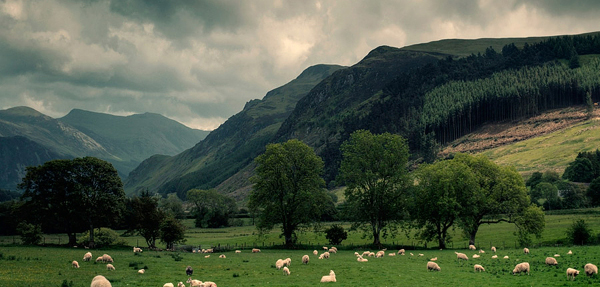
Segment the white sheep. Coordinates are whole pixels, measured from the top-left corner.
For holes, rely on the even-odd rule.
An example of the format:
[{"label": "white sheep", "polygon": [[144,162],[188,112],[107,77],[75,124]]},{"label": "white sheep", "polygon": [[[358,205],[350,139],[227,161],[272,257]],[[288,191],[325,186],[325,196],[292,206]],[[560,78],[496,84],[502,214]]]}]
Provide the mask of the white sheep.
[{"label": "white sheep", "polygon": [[185,284],[183,282],[179,282],[177,286],[180,287],[185,287]]},{"label": "white sheep", "polygon": [[552,257],[547,257],[545,260],[545,264],[550,265],[554,265],[554,266],[558,264],[556,259]]},{"label": "white sheep", "polygon": [[317,250],[313,250],[313,253],[315,256],[318,255],[318,251]]},{"label": "white sheep", "polygon": [[473,254],[472,258],[473,257],[475,259],[480,258],[480,255],[476,254]]},{"label": "white sheep", "polygon": [[475,264],[474,267],[474,271],[477,272],[483,272],[481,271],[485,272],[485,270],[483,266],[479,264]]},{"label": "white sheep", "polygon": [[137,247],[133,247],[133,252],[136,253],[141,253],[143,250],[142,249]]},{"label": "white sheep", "polygon": [[573,280],[574,280],[577,275],[578,275],[580,271],[577,270],[572,268],[567,268],[566,272],[567,276],[568,279]]},{"label": "white sheep", "polygon": [[328,252],[333,253],[337,253],[337,249],[331,248],[328,250]]},{"label": "white sheep", "polygon": [[420,257],[424,256],[424,254],[418,254],[419,258]]},{"label": "white sheep", "polygon": [[517,264],[513,270],[513,275],[519,273],[526,272],[529,276],[530,267],[529,263],[525,262]]},{"label": "white sheep", "polygon": [[560,257],[560,254],[554,254],[554,257]]},{"label": "white sheep", "polygon": [[491,249],[491,251],[495,253],[496,251],[496,247],[492,246]]},{"label": "white sheep", "polygon": [[330,271],[329,275],[322,276],[321,280],[320,281],[321,283],[328,282],[336,282],[336,276],[333,270],[330,270]]},{"label": "white sheep", "polygon": [[91,287],[112,287],[111,283],[103,276],[102,275],[98,275],[94,277],[91,282]]},{"label": "white sheep", "polygon": [[403,255],[405,255],[405,249],[400,249],[398,252],[398,254]]},{"label": "white sheep", "polygon": [[211,255],[208,255],[204,256],[204,258],[209,258],[210,256]]},{"label": "white sheep", "polygon": [[287,258],[283,260],[284,262],[284,266],[286,266],[290,267],[291,265],[291,258]]},{"label": "white sheep", "polygon": [[172,283],[166,283],[162,286],[165,287],[174,287],[174,284]]},{"label": "white sheep", "polygon": [[108,263],[110,264],[107,264],[107,270],[114,271],[115,269],[115,268],[112,264]]},{"label": "white sheep", "polygon": [[275,265],[277,269],[280,269],[284,267],[284,260],[280,259],[277,260]]},{"label": "white sheep", "polygon": [[324,249],[322,250],[328,251],[329,248],[325,246],[321,247]]},{"label": "white sheep", "polygon": [[72,267],[76,268],[80,268],[79,263],[76,261],[72,261]]},{"label": "white sheep", "polygon": [[598,274],[598,267],[595,265],[591,263],[589,263],[584,266],[584,269],[587,276],[591,276],[595,274]]},{"label": "white sheep", "polygon": [[290,275],[290,271],[288,267],[283,267],[283,274],[286,275]]},{"label": "white sheep", "polygon": [[396,253],[392,253],[394,252],[387,254],[390,256],[396,256]]},{"label": "white sheep", "polygon": [[104,254],[102,257],[103,262],[108,263],[113,263],[113,260],[111,256],[107,254]]},{"label": "white sheep", "polygon": [[441,270],[440,266],[437,263],[430,261],[427,264],[427,270],[430,271],[428,270],[437,271],[441,271]]},{"label": "white sheep", "polygon": [[103,262],[103,257],[101,256],[99,257],[94,261],[99,262]]},{"label": "white sheep", "polygon": [[567,253],[568,255],[572,255],[573,254],[571,250],[570,249]]},{"label": "white sheep", "polygon": [[370,256],[368,255],[372,252],[368,251],[364,251],[362,254],[363,257],[368,256]]},{"label": "white sheep", "polygon": [[140,269],[139,271],[138,269],[138,274],[144,274],[145,273],[145,269]]},{"label": "white sheep", "polygon": [[307,255],[303,255],[302,259],[302,263],[304,264],[308,264],[309,262],[309,256]]},{"label": "white sheep", "polygon": [[215,250],[211,248],[210,249],[206,249],[205,248],[204,253],[213,253],[214,251]]},{"label": "white sheep", "polygon": [[530,254],[530,252],[528,248],[524,248],[523,250],[524,254]]},{"label": "white sheep", "polygon": [[477,248],[473,245],[472,244],[468,246],[469,250],[476,250]]},{"label": "white sheep", "polygon": [[92,253],[90,252],[86,252],[88,253],[85,253],[83,257],[83,261],[90,261],[92,257]]},{"label": "white sheep", "polygon": [[187,280],[187,283],[191,284],[190,285],[190,287],[205,287],[205,284],[202,283],[202,281],[194,279],[191,278],[191,277]]},{"label": "white sheep", "polygon": [[333,249],[335,252],[336,254],[338,250],[335,246],[333,246],[329,249]]},{"label": "white sheep", "polygon": [[457,254],[457,259],[462,260],[468,260],[468,258],[466,254],[462,253],[455,252],[456,256]]},{"label": "white sheep", "polygon": [[498,257],[497,255],[494,255],[490,258],[495,259],[499,258]]},{"label": "white sheep", "polygon": [[509,256],[505,256],[502,258],[506,259],[509,259]]},{"label": "white sheep", "polygon": [[370,252],[368,255],[368,257],[374,257],[375,255],[375,253],[374,252]]},{"label": "white sheep", "polygon": [[485,253],[485,251],[481,249],[480,248],[479,253]]},{"label": "white sheep", "polygon": [[253,248],[252,251],[252,253],[257,253],[261,252],[261,250],[256,248]]},{"label": "white sheep", "polygon": [[362,256],[358,256],[357,259],[358,262],[368,262],[368,259],[363,258]]},{"label": "white sheep", "polygon": [[241,253],[241,250],[235,250],[235,253]]},{"label": "white sheep", "polygon": [[328,259],[330,256],[329,252],[326,252],[322,253],[319,257],[319,259]]},{"label": "white sheep", "polygon": [[384,251],[378,251],[376,254],[375,258],[376,256],[376,258],[380,258],[384,257],[385,253]]},{"label": "white sheep", "polygon": [[226,255],[222,254],[218,256],[220,257],[218,258],[226,258]]},{"label": "white sheep", "polygon": [[430,261],[437,261],[438,259],[436,256],[435,258],[431,258]]},{"label": "white sheep", "polygon": [[213,282],[209,281],[206,281],[202,284],[205,284],[202,286],[207,287],[217,287],[217,284]]},{"label": "white sheep", "polygon": [[361,256],[358,252],[354,252],[354,255],[357,256]]}]

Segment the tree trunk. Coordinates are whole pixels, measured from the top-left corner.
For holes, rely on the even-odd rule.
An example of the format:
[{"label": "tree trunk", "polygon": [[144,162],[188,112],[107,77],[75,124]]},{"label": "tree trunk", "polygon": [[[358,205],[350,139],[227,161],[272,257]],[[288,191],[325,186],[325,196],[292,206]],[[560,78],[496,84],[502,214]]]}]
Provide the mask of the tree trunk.
[{"label": "tree trunk", "polygon": [[71,246],[75,246],[77,244],[76,241],[76,233],[72,232],[68,233],[67,233],[69,241],[68,245]]},{"label": "tree trunk", "polygon": [[373,225],[373,245],[374,245],[381,249],[380,234],[380,230],[378,229],[376,225]]},{"label": "tree trunk", "polygon": [[477,225],[473,227],[473,228],[469,233],[469,244],[471,245],[475,245],[475,238],[478,231],[479,225]]},{"label": "tree trunk", "polygon": [[89,234],[90,232],[89,242],[89,246],[90,248],[94,248],[95,247],[94,234],[94,228],[93,224],[90,223],[90,229]]},{"label": "tree trunk", "polygon": [[445,237],[441,236],[437,237],[439,238],[438,243],[440,249],[444,249],[446,248],[445,241]]}]

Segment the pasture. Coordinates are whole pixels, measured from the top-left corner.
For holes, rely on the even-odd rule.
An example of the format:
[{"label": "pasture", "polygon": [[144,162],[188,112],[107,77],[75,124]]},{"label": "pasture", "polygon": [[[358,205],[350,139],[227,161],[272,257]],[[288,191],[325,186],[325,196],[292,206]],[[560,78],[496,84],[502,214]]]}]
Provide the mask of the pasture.
[{"label": "pasture", "polygon": [[[390,249],[383,258],[366,257],[369,262],[357,262],[353,250],[341,250],[327,259],[320,260],[309,250],[264,250],[257,254],[244,249],[242,253],[225,252],[226,258],[218,258],[218,252],[205,259],[205,254],[146,251],[136,256],[131,250],[91,250],[94,258],[108,252],[114,259],[115,271],[107,271],[105,263],[82,262],[83,254],[89,250],[70,248],[7,246],[0,248],[0,286],[62,286],[88,286],[95,275],[102,274],[110,280],[113,286],[160,286],[168,282],[186,281],[185,267],[190,264],[194,269],[193,278],[205,281],[214,281],[220,286],[314,286],[319,284],[320,278],[331,270],[335,270],[337,283],[326,283],[344,286],[398,286],[402,285],[421,286],[532,286],[578,286],[600,283],[600,276],[588,278],[583,273],[583,266],[588,262],[600,265],[600,247],[552,247],[532,248],[529,255],[523,254],[522,249],[499,249],[496,254],[501,258],[492,260],[493,253],[488,249],[477,259],[471,258],[477,251],[457,250],[469,255],[469,261],[458,262],[453,250],[408,250],[405,256],[387,256],[398,251]],[[275,260],[291,257],[290,276],[284,276],[281,270],[275,269]],[[531,264],[531,275],[512,275],[512,270],[516,264],[525,261]],[[573,282],[567,280],[565,271],[569,266],[582,272]],[[426,264],[434,256],[441,268],[440,272],[427,271]],[[544,265],[545,258],[559,253],[557,267]],[[477,273],[473,270],[473,264],[482,264],[486,272]],[[300,258],[305,254],[311,255],[309,265],[303,265]],[[77,260],[81,266],[78,270],[71,266],[71,260]],[[145,274],[136,273],[140,268],[147,268]],[[566,254],[569,249],[573,251],[573,255]],[[502,259],[507,254],[510,259]]]}]

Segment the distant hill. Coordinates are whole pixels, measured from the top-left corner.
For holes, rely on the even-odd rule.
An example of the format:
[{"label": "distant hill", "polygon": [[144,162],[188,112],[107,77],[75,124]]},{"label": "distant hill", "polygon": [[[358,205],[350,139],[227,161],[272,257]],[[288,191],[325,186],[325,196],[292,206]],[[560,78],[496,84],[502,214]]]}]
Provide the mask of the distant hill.
[{"label": "distant hill", "polygon": [[74,110],[62,119],[54,119],[28,107],[16,107],[0,111],[0,164],[2,171],[0,178],[0,188],[14,190],[25,172],[25,166],[39,165],[49,160],[89,156],[97,157],[111,162],[123,178],[143,160],[157,153],[172,155],[179,153],[202,140],[208,132],[191,129],[177,122],[156,114],[133,115],[128,117],[121,117],[79,110]]}]

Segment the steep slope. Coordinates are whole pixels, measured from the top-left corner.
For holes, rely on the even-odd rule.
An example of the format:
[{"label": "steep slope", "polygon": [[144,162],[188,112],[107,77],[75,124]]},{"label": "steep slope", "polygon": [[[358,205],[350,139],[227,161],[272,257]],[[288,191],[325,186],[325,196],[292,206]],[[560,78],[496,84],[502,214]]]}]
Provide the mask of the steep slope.
[{"label": "steep slope", "polygon": [[147,189],[164,193],[177,192],[181,197],[189,188],[212,188],[231,176],[250,163],[258,155],[264,151],[265,145],[271,141],[273,136],[283,122],[294,108],[297,101],[308,93],[312,87],[325,78],[343,67],[335,65],[317,65],[308,68],[295,79],[281,87],[268,92],[262,100],[253,100],[247,103],[242,111],[230,118],[218,128],[212,132],[202,141],[192,148],[173,157],[154,157],[143,163],[135,170],[131,172],[125,183],[126,192],[131,193]]}]

